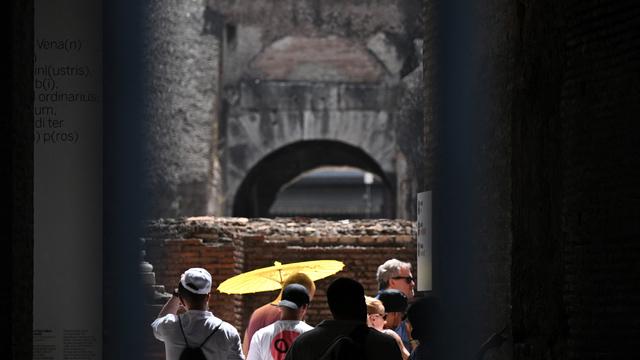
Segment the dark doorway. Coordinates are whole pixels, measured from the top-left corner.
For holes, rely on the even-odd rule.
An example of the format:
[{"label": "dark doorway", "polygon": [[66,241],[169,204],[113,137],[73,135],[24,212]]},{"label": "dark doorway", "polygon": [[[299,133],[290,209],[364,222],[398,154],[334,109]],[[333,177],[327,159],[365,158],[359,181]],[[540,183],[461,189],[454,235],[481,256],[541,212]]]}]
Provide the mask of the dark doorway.
[{"label": "dark doorway", "polygon": [[[291,189],[298,191],[291,186],[307,186],[316,181],[326,180],[324,187],[338,179],[334,177],[331,181],[327,177],[328,173],[306,173],[312,170],[325,167],[332,167],[334,175],[336,167],[351,167],[351,171],[342,172],[342,181],[355,181],[357,176],[353,169],[363,173],[369,173],[373,175],[370,191],[372,197],[379,192],[381,201],[380,210],[375,213],[375,217],[393,218],[394,200],[390,178],[394,174],[385,174],[377,163],[361,149],[338,141],[314,140],[297,142],[278,149],[265,157],[249,171],[238,190],[234,200],[233,215],[247,217],[270,217],[275,216],[270,211],[279,194]],[[341,217],[341,214],[334,213],[330,214],[326,213],[324,217]],[[299,216],[314,216],[323,214],[310,212]],[[306,179],[301,184],[295,185],[296,181],[304,179],[306,174]],[[370,211],[369,215],[374,218],[374,212]],[[364,184],[364,176],[359,180]],[[310,180],[308,174],[312,175]],[[361,188],[366,191],[366,187]],[[364,210],[366,216],[366,206]]]}]

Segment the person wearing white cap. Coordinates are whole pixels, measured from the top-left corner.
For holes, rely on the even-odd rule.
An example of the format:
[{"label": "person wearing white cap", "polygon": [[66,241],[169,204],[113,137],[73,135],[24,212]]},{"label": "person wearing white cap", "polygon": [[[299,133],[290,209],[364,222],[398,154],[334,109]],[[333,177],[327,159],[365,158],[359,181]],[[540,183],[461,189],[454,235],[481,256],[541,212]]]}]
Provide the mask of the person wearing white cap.
[{"label": "person wearing white cap", "polygon": [[[202,351],[206,359],[244,359],[241,348],[240,337],[237,330],[230,324],[216,317],[208,310],[208,306],[212,284],[211,274],[203,268],[190,268],[181,275],[178,288],[160,311],[157,318],[151,325],[156,338],[165,343],[166,360],[178,360],[184,351]],[[186,312],[177,315],[180,306],[186,307]]]},{"label": "person wearing white cap", "polygon": [[281,300],[278,304],[281,310],[281,316],[279,320],[255,332],[251,340],[250,348],[248,353],[247,360],[283,360],[294,341],[301,334],[314,328],[302,321],[306,313],[310,299],[309,293],[305,286],[298,284],[290,284],[283,289]]}]

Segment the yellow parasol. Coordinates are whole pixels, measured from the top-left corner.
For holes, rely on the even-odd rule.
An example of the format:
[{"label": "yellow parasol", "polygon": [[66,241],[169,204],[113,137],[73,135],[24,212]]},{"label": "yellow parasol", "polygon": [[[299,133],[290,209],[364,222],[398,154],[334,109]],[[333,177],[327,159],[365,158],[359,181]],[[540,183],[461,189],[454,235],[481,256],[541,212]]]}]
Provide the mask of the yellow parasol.
[{"label": "yellow parasol", "polygon": [[289,275],[300,272],[309,276],[311,280],[315,281],[332,275],[342,270],[345,264],[336,260],[315,260],[311,261],[283,264],[275,260],[273,266],[253,270],[230,278],[221,283],[218,287],[219,292],[229,294],[244,294],[276,290],[281,289],[284,282]]}]

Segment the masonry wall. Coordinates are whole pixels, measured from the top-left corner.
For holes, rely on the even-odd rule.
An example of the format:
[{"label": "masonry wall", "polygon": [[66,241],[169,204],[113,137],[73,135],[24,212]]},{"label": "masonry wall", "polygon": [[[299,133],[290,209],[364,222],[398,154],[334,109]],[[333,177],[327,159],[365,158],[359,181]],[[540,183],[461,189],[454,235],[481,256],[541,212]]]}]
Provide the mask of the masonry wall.
[{"label": "masonry wall", "polygon": [[423,38],[414,42],[416,55],[419,56],[419,66],[413,71],[402,79],[399,93],[397,110],[393,116],[396,136],[396,154],[397,193],[396,218],[409,219],[416,219],[416,210],[417,194],[429,189],[427,185],[428,181],[422,172],[430,161],[424,155],[426,151],[426,138],[425,134],[426,124],[424,109],[425,100],[424,93]]},{"label": "masonry wall", "polygon": [[[473,279],[479,284],[477,288],[478,310],[476,326],[480,337],[476,339],[476,349],[493,334],[506,328],[506,334],[512,327],[511,311],[513,304],[511,296],[512,276],[512,248],[513,244],[512,219],[519,209],[512,202],[512,180],[513,168],[522,164],[514,163],[511,156],[513,143],[512,126],[515,121],[512,111],[513,101],[512,94],[517,78],[512,76],[517,59],[514,54],[515,47],[511,26],[516,13],[514,2],[500,0],[478,3],[470,2],[477,17],[468,23],[473,31],[471,48],[476,74],[472,81],[475,87],[473,112],[478,124],[476,128],[482,141],[474,146],[473,161],[475,178],[473,182],[476,199],[475,230],[473,247],[476,257],[478,272]],[[497,349],[492,349],[485,354],[484,360],[511,359],[512,349],[508,343]]]},{"label": "masonry wall", "polygon": [[640,112],[638,99],[640,38],[636,35],[640,17],[640,7],[633,1],[602,2],[598,1],[532,1],[516,4],[510,31],[515,42],[516,65],[511,76],[517,80],[513,95],[512,146],[512,163],[513,245],[511,274],[514,359],[621,359],[637,353],[637,340],[640,334],[638,285],[639,261],[638,192],[640,160],[637,143],[639,126],[636,120]]},{"label": "masonry wall", "polygon": [[640,334],[640,171],[639,123],[640,105],[640,38],[637,33],[640,26],[640,3],[633,1],[602,2],[591,0],[587,1],[572,1],[565,5],[564,34],[565,57],[560,109],[563,165],[561,177],[563,190],[562,217],[563,300],[566,319],[566,359],[619,359],[637,356]]},{"label": "masonry wall", "polygon": [[[268,156],[294,143],[319,140],[343,143],[356,147],[375,161],[387,183],[391,195],[388,218],[415,219],[415,192],[425,190],[419,185],[418,167],[424,166],[421,149],[422,138],[413,136],[414,129],[421,129],[420,116],[415,115],[417,104],[396,118],[398,92],[409,85],[402,81],[413,72],[413,78],[421,80],[416,40],[421,38],[422,20],[419,0],[386,1],[372,0],[354,2],[334,1],[265,1],[208,1],[209,8],[224,15],[225,29],[223,91],[224,113],[221,124],[220,140],[225,146],[221,164],[224,177],[224,193],[220,200],[227,215],[258,217],[266,214],[238,210],[238,194],[244,196],[247,176]],[[329,160],[317,166],[339,165],[344,167],[352,164]],[[266,203],[262,196],[256,203]],[[401,106],[412,106],[404,101]]]},{"label": "masonry wall", "polygon": [[[297,142],[315,140],[329,140],[354,146],[373,159],[391,184],[395,184],[396,141],[392,115],[397,89],[377,83],[368,84],[364,83],[332,82],[247,81],[240,84],[237,103],[230,110],[226,125],[225,190],[226,205],[230,207],[248,173],[269,154]],[[265,216],[265,214],[251,214],[243,213],[236,216]],[[317,158],[302,161],[309,163],[319,162]],[[327,158],[323,165],[334,165]],[[304,159],[305,153],[300,151],[299,156]],[[347,159],[351,154],[345,154],[342,158]]]},{"label": "masonry wall", "polygon": [[[197,225],[189,226],[187,222],[179,221],[158,221],[148,227],[143,240],[146,261],[152,264],[155,275],[156,284],[164,286],[168,293],[177,288],[179,276],[187,269],[193,267],[204,267],[211,273],[214,284],[218,284],[230,277],[242,272],[244,261],[243,251],[244,247],[242,239],[234,239],[215,229],[207,229]],[[242,323],[242,298],[237,295],[230,295],[213,292],[210,301],[210,309],[217,316],[237,327]],[[145,338],[145,359],[164,359],[165,354],[163,343],[155,339],[150,329]],[[147,321],[149,325],[157,315],[162,306],[149,304],[147,308]]]},{"label": "masonry wall", "polygon": [[562,45],[562,9],[557,3],[538,1],[529,6],[519,5],[516,11],[519,28],[511,31],[521,34],[515,53],[517,63],[513,75],[520,79],[516,84],[514,96],[512,132],[513,140],[512,156],[513,166],[512,176],[513,222],[512,310],[514,359],[537,359],[546,357],[563,358],[567,324],[563,308],[562,290],[561,219],[562,186],[561,181],[560,122],[559,115],[563,56]]},{"label": "masonry wall", "polygon": [[[481,90],[477,97],[481,105],[475,113],[485,126],[482,144],[476,154],[480,177],[473,183],[482,193],[475,231],[478,238],[476,252],[485,286],[479,297],[481,311],[486,315],[482,332],[487,337],[507,323],[509,341],[498,350],[491,350],[484,358],[545,359],[619,359],[638,352],[634,343],[640,331],[638,311],[638,202],[640,158],[637,147],[639,63],[637,30],[640,10],[636,2],[568,1],[514,1],[482,1],[469,12],[476,38],[471,53],[477,66],[470,74]],[[438,88],[427,80],[425,91],[427,148],[426,157],[431,157],[438,145],[432,125],[438,123]],[[436,41],[446,37],[438,32],[438,9],[442,1],[425,1],[428,29],[425,35],[425,50],[437,48]],[[425,77],[437,73],[437,57],[425,53]],[[426,179],[436,175],[427,164]]]},{"label": "masonry wall", "polygon": [[[326,0],[322,1],[310,0],[264,0],[260,1],[248,0],[210,0],[207,5],[211,9],[224,15],[227,28],[227,50],[225,54],[225,84],[232,84],[241,80],[250,62],[264,49],[275,41],[289,35],[305,36],[333,35],[343,38],[347,38],[364,43],[366,39],[378,33],[384,33],[394,35],[390,40],[403,58],[413,52],[412,39],[420,38],[423,25],[420,16],[420,0],[372,0],[356,1]],[[404,76],[413,69],[403,72],[401,63],[397,71]]]}]

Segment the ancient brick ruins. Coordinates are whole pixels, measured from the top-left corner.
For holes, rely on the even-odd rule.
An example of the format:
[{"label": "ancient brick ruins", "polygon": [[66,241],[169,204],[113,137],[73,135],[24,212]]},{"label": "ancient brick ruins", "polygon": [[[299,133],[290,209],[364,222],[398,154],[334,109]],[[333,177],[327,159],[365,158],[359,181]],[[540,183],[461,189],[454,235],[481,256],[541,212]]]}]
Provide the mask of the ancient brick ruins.
[{"label": "ancient brick ruins", "polygon": [[[331,259],[339,260],[345,263],[345,268],[338,274],[316,282],[317,291],[305,321],[312,325],[331,317],[326,301],[325,290],[329,283],[338,276],[347,276],[357,279],[364,285],[367,294],[373,295],[378,291],[375,275],[377,267],[386,260],[393,257],[412,263],[415,269],[416,247],[415,222],[401,220],[366,220],[334,221],[300,218],[254,219],[238,218],[195,217],[178,219],[165,219],[151,222],[148,226],[144,238],[145,260],[152,264],[156,283],[170,289],[175,288],[180,274],[189,267],[203,267],[211,272],[215,285],[232,276],[261,267],[270,266],[276,261],[287,263],[310,260]],[[210,304],[212,313],[234,325],[242,334],[253,309],[277,297],[277,291],[244,295],[230,295],[214,292]],[[149,338],[149,351],[156,355],[163,355],[163,347],[161,342]],[[150,306],[148,317],[150,323],[159,310],[161,305]]]}]

